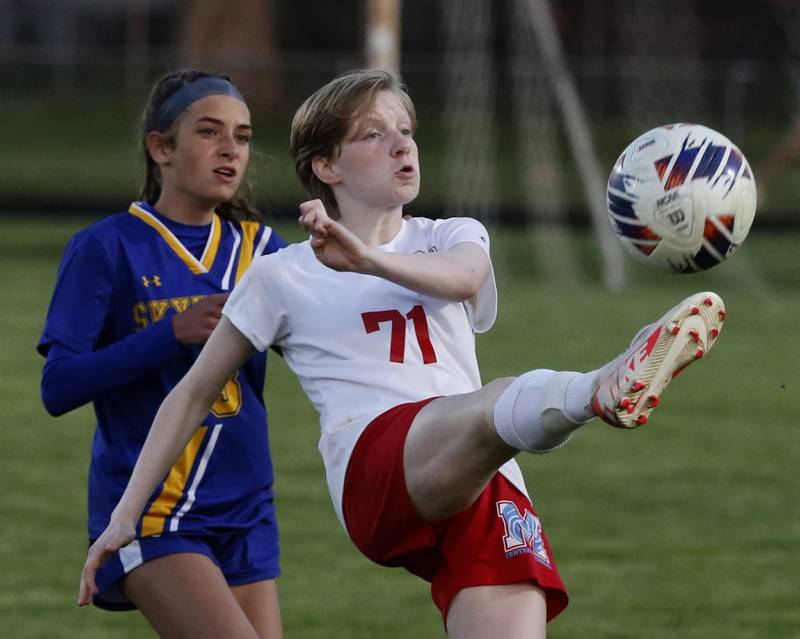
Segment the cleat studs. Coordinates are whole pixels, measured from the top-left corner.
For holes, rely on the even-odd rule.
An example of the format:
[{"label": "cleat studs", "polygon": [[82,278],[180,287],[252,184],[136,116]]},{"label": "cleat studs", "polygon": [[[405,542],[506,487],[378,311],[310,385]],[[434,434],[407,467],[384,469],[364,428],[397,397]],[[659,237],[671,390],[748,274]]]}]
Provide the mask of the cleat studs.
[{"label": "cleat studs", "polygon": [[724,310],[720,310],[718,313],[718,314],[720,321],[724,321],[726,317],[726,314]]},{"label": "cleat studs", "polygon": [[696,306],[692,306],[690,310],[690,314],[693,315],[697,315],[700,313],[700,309]]},{"label": "cleat studs", "polygon": [[647,423],[648,421],[648,416],[644,414],[642,414],[637,417],[636,421],[637,425],[642,425]]},{"label": "cleat studs", "polygon": [[699,359],[703,357],[705,353],[703,349],[699,347],[695,354],[695,359]]},{"label": "cleat studs", "polygon": [[621,409],[628,409],[632,402],[631,402],[630,398],[625,398],[620,402],[619,407]]},{"label": "cleat studs", "polygon": [[626,409],[629,414],[631,414],[633,413],[635,409],[635,405],[631,403],[631,404],[628,405]]},{"label": "cleat studs", "polygon": [[671,331],[672,335],[676,335],[679,333],[680,329],[680,325],[677,323],[676,323],[672,326]]},{"label": "cleat studs", "polygon": [[698,330],[696,329],[690,329],[689,334],[693,339],[695,343],[699,343],[700,339],[700,335]]},{"label": "cleat studs", "polygon": [[718,328],[714,327],[713,326],[710,332],[713,339],[714,338],[718,337],[719,333],[720,332]]},{"label": "cleat studs", "polygon": [[653,408],[657,407],[659,405],[660,401],[659,397],[656,394],[652,394],[648,396],[649,404],[650,407]]},{"label": "cleat studs", "polygon": [[707,306],[711,306],[713,305],[713,301],[710,297],[706,297],[703,301],[703,304]]},{"label": "cleat studs", "polygon": [[638,381],[634,383],[632,387],[632,391],[637,392],[642,390],[646,386],[643,382]]}]

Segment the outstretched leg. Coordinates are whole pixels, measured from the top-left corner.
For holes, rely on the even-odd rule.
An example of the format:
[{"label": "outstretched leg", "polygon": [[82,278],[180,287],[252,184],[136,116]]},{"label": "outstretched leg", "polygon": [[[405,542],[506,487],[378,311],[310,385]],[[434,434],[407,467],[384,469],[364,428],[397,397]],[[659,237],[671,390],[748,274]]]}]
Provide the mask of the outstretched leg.
[{"label": "outstretched leg", "polygon": [[494,404],[506,388],[513,382],[513,378],[493,381],[475,392],[439,398],[428,404],[417,414],[407,435],[404,447],[403,463],[408,493],[416,509],[423,518],[432,521],[444,519],[458,513],[474,501],[500,466],[519,452],[500,438],[495,430],[492,414]]},{"label": "outstretched leg", "polygon": [[496,380],[471,393],[440,398],[426,405],[416,416],[408,433],[404,450],[404,470],[409,494],[420,515],[431,521],[443,519],[461,511],[474,501],[500,466],[519,451],[546,452],[563,444],[580,425],[596,415],[615,426],[629,428],[646,423],[650,413],[659,403],[661,394],[675,376],[710,349],[719,334],[725,315],[724,304],[715,293],[699,293],[689,297],[668,312],[659,320],[641,330],[624,353],[601,369],[586,374],[536,369],[517,378]]},{"label": "outstretched leg", "polygon": [[[407,435],[404,451],[404,470],[409,494],[420,515],[431,521],[447,518],[463,510],[475,500],[501,465],[523,450],[545,452],[565,442],[573,431],[593,416],[591,408],[591,383],[596,374],[565,373],[548,370],[536,370],[519,377],[495,380],[474,392],[440,398],[429,403],[417,414]],[[566,405],[570,382],[582,388],[583,398],[575,403],[584,407],[578,411],[570,412]]]}]

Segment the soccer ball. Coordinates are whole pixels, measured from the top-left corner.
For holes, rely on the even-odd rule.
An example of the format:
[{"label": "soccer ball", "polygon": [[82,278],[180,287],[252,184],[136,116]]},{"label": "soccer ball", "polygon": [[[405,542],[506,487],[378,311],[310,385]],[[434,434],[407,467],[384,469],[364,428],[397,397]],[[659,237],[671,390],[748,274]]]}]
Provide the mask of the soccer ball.
[{"label": "soccer ball", "polygon": [[727,137],[703,125],[678,123],[655,128],[636,138],[623,152],[615,164],[608,181],[607,192],[608,212],[612,226],[626,249],[637,258],[647,263],[672,272],[687,273],[705,270],[716,266],[736,251],[748,234],[756,212],[756,184],[745,156]]}]

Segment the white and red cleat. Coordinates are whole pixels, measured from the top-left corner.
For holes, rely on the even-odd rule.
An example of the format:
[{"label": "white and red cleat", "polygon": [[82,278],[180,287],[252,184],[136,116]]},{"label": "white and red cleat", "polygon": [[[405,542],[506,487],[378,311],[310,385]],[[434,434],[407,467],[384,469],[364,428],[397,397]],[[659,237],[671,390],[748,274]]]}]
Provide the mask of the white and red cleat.
[{"label": "white and red cleat", "polygon": [[613,426],[621,428],[634,428],[647,423],[651,411],[659,404],[662,393],[675,376],[695,360],[700,358],[710,350],[719,335],[725,319],[725,307],[720,297],[711,291],[692,295],[665,314],[659,321],[644,328],[637,334],[628,350],[600,371],[598,386],[592,397],[592,407],[596,415]]}]

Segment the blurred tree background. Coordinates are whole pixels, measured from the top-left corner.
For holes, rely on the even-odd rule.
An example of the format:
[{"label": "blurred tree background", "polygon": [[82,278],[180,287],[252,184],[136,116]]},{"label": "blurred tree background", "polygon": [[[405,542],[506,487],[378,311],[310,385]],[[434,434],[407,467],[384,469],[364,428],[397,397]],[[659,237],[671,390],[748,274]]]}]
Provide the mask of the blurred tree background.
[{"label": "blurred tree background", "polygon": [[[103,214],[123,207],[137,195],[140,171],[135,142],[137,120],[151,82],[161,74],[184,65],[226,72],[248,93],[256,124],[256,145],[262,152],[253,172],[262,205],[276,216],[291,215],[302,194],[292,172],[286,146],[292,113],[307,94],[339,72],[364,65],[365,2],[342,0],[336,3],[288,0],[0,0],[0,150],[0,210],[7,213],[36,212]],[[759,181],[761,205],[757,226],[796,227],[797,176],[792,161],[800,149],[793,132],[800,82],[800,3],[783,0],[735,4],[719,0],[561,0],[552,3],[557,29],[604,171],[632,138],[650,127],[672,121],[698,121],[723,131],[739,145],[750,160]],[[524,0],[407,0],[402,3],[400,69],[419,108],[424,189],[414,211],[429,214],[466,212],[493,222],[529,222],[556,210],[571,224],[584,224],[589,216],[565,133],[560,107],[550,90]]]},{"label": "blurred tree background", "polygon": [[[800,372],[792,356],[800,347],[793,321],[800,311],[795,248],[800,178],[800,0],[549,0],[564,64],[555,75],[530,9],[543,0],[396,0],[399,11],[399,67],[418,108],[423,192],[408,210],[425,215],[470,214],[492,226],[493,260],[501,296],[498,324],[477,342],[484,379],[541,366],[588,371],[612,355],[652,312],[694,290],[718,290],[731,311],[723,344],[660,411],[658,423],[629,435],[598,426],[588,427],[563,454],[520,458],[573,595],[570,610],[551,626],[551,635],[566,638],[797,638],[800,619],[797,598],[798,551],[796,402]],[[265,213],[289,240],[303,239],[294,219],[303,195],[287,154],[291,114],[308,94],[342,71],[367,65],[368,5],[392,0],[0,0],[0,268],[7,278],[0,299],[0,400],[7,411],[0,435],[0,637],[150,637],[141,615],[113,615],[72,605],[85,550],[85,481],[93,420],[89,406],[54,420],[46,415],[37,394],[42,361],[35,351],[63,247],[73,233],[96,217],[125,209],[139,191],[138,120],[152,82],[163,73],[188,65],[226,73],[246,92],[253,111],[257,156],[250,175]],[[601,178],[599,191],[618,154],[641,132],[669,121],[700,122],[724,132],[745,151],[759,186],[759,210],[748,243],[724,267],[681,277],[627,261],[628,289],[615,295],[598,286],[597,240],[590,235],[590,204],[563,101],[553,87],[553,77],[573,83]],[[443,631],[425,584],[403,573],[376,567],[358,554],[334,518],[317,449],[318,420],[283,361],[272,356],[267,391],[282,542],[281,598],[287,637],[433,637]]]}]

